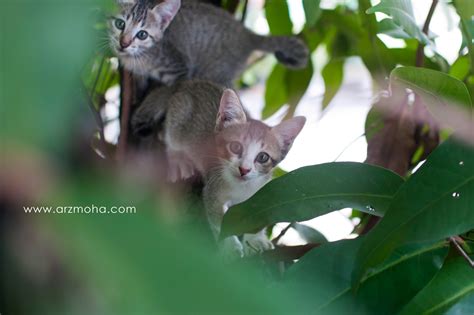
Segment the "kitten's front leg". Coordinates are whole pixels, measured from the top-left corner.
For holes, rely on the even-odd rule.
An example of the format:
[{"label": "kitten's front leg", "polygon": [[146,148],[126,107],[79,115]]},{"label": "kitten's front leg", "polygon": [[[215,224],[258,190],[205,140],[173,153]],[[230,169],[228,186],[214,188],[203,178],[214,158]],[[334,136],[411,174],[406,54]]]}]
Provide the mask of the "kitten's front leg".
[{"label": "kitten's front leg", "polygon": [[215,193],[210,185],[206,185],[203,191],[203,195],[204,203],[209,224],[214,237],[218,243],[218,246],[220,253],[226,261],[231,261],[243,257],[244,254],[242,245],[238,238],[235,236],[228,237],[222,240],[219,240],[220,233],[222,221],[224,213],[224,206],[222,202],[220,202],[218,197]]},{"label": "kitten's front leg", "polygon": [[274,249],[274,245],[268,238],[266,235],[266,230],[265,229],[255,234],[244,234],[243,239],[243,248],[245,256],[257,254],[265,251]]}]

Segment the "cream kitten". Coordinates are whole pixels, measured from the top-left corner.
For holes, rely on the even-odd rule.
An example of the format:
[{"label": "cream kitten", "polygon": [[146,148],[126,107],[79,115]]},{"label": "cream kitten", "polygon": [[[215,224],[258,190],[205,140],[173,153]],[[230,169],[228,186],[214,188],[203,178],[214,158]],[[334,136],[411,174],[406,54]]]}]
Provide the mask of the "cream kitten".
[{"label": "cream kitten", "polygon": [[[274,127],[270,127],[262,122],[248,117],[236,93],[230,89],[224,89],[211,83],[202,81],[189,81],[172,88],[163,87],[151,93],[134,116],[133,125],[135,130],[146,129],[151,124],[164,118],[164,129],[161,135],[166,145],[170,169],[169,177],[174,180],[187,178],[197,172],[203,176],[204,182],[203,198],[211,228],[215,237],[219,236],[222,218],[227,208],[247,200],[271,179],[273,170],[286,156],[294,140],[305,124],[305,117],[296,117],[285,121]],[[244,247],[236,236],[225,239],[221,244],[224,250],[232,255],[241,256],[244,252],[249,253],[255,250],[261,251],[273,248],[271,243],[262,232],[257,234],[244,236]],[[153,95],[161,95],[161,99]]]}]

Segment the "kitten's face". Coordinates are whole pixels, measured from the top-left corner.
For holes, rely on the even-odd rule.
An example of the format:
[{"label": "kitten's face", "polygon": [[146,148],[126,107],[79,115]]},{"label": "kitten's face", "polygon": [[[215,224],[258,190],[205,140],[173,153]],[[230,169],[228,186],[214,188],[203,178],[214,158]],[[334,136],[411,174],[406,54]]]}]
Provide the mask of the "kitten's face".
[{"label": "kitten's face", "polygon": [[250,121],[246,123],[234,125],[224,129],[216,135],[216,140],[218,151],[218,155],[224,167],[225,176],[230,179],[237,179],[240,181],[252,180],[262,176],[269,175],[273,169],[283,158],[280,146],[277,139],[270,128],[263,123],[258,121]]},{"label": "kitten's face", "polygon": [[110,43],[113,50],[119,58],[130,58],[137,59],[143,56],[162,39],[164,33],[180,8],[180,0],[166,0],[157,5],[152,4],[150,0],[119,0],[120,13],[110,19],[109,31],[110,37]]},{"label": "kitten's face", "polygon": [[294,140],[305,124],[305,117],[296,117],[285,121],[274,127],[270,127],[260,121],[248,119],[241,105],[237,95],[231,90],[225,90],[222,98],[216,125],[216,135],[217,155],[221,164],[224,177],[230,180],[247,181],[270,175],[275,166],[284,159],[290,148]]}]

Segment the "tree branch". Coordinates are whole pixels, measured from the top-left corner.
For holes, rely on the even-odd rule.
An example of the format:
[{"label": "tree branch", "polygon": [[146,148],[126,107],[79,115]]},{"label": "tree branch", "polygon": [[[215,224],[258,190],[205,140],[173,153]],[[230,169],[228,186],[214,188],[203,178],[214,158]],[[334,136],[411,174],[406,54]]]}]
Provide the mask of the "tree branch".
[{"label": "tree branch", "polygon": [[127,149],[128,137],[129,125],[134,89],[134,83],[132,74],[128,71],[122,68],[121,71],[121,104],[120,127],[120,133],[118,146],[117,150],[117,154],[116,158],[120,161],[124,159],[126,154]]},{"label": "tree branch", "polygon": [[275,246],[278,242],[286,233],[291,227],[292,225],[292,223],[289,224],[283,229],[277,237],[272,240],[272,242]]}]

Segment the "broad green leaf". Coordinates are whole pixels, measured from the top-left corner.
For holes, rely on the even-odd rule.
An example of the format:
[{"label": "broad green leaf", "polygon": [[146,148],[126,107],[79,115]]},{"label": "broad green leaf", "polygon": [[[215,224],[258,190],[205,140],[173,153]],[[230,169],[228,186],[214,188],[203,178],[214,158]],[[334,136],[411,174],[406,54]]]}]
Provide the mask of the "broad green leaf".
[{"label": "broad green leaf", "polygon": [[394,314],[402,308],[404,304],[411,300],[433,277],[439,269],[448,249],[445,243],[427,244],[420,246],[409,246],[398,249],[388,261],[363,280],[356,296],[351,289],[351,277],[356,253],[363,239],[357,239],[325,244],[320,247],[314,249],[301,258],[298,262],[289,269],[283,280],[283,287],[290,291],[302,291],[301,301],[310,301],[314,314]]},{"label": "broad green leaf", "polygon": [[379,33],[385,34],[394,38],[405,39],[411,38],[412,37],[403,30],[404,29],[395,23],[394,23],[393,19],[387,18],[385,18],[378,23],[378,29]]},{"label": "broad green leaf", "polygon": [[266,1],[265,6],[265,10],[267,21],[269,25],[271,34],[274,35],[292,35],[293,30],[293,26],[292,22],[290,18],[288,5],[286,1]]},{"label": "broad green leaf", "polygon": [[428,37],[423,33],[416,23],[414,16],[413,9],[411,4],[411,0],[382,0],[380,3],[374,6],[367,10],[367,13],[370,14],[377,12],[381,12],[386,14],[392,18],[394,24],[400,27],[408,34],[422,43],[426,45],[430,45],[432,44]]},{"label": "broad green leaf", "polygon": [[474,314],[474,293],[470,293],[459,300],[450,308],[449,309],[444,315],[457,315],[470,314]]},{"label": "broad green leaf", "polygon": [[291,224],[291,226],[300,236],[303,240],[309,243],[326,243],[327,241],[323,234],[311,227],[303,224],[300,224],[295,222]]},{"label": "broad green leaf", "polygon": [[402,178],[390,171],[382,168],[361,163],[329,163],[301,168],[274,180],[268,184],[247,201],[230,208],[224,217],[222,229],[223,236],[256,231],[270,224],[281,222],[295,222],[304,221],[340,209],[350,207],[359,209],[371,214],[382,216],[390,204],[392,197],[403,182]]},{"label": "broad green leaf", "polygon": [[303,7],[305,12],[306,22],[306,27],[309,28],[314,27],[321,15],[320,2],[320,0],[303,0]]},{"label": "broad green leaf", "polygon": [[434,278],[422,291],[418,293],[410,303],[404,307],[400,313],[401,315],[418,314],[434,315],[435,314],[444,314],[448,308],[463,298],[467,297],[472,310],[474,310],[473,304],[474,284],[474,274],[473,270],[463,257],[456,257],[458,258],[448,260]]},{"label": "broad green leaf", "polygon": [[359,251],[353,280],[355,285],[366,273],[369,269],[375,267],[386,259],[395,248],[405,244],[439,240],[468,231],[474,228],[474,212],[472,208],[474,200],[474,148],[458,143],[454,140],[448,140],[435,150],[417,172],[411,176],[394,197],[389,209],[383,219],[366,237]]},{"label": "broad green leaf", "polygon": [[306,69],[298,70],[292,70],[286,68],[280,64],[275,65],[275,66],[267,81],[265,96],[265,107],[262,113],[263,118],[267,118],[279,110],[285,104],[289,105],[289,114],[293,113],[302,97],[305,93],[311,81],[313,74],[313,66],[310,60]]},{"label": "broad green leaf", "polygon": [[325,88],[325,92],[324,97],[322,103],[322,108],[325,109],[330,103],[340,88],[342,84],[344,75],[343,69],[345,60],[339,58],[337,59],[333,59],[328,62],[322,71],[322,75],[324,80]]}]

